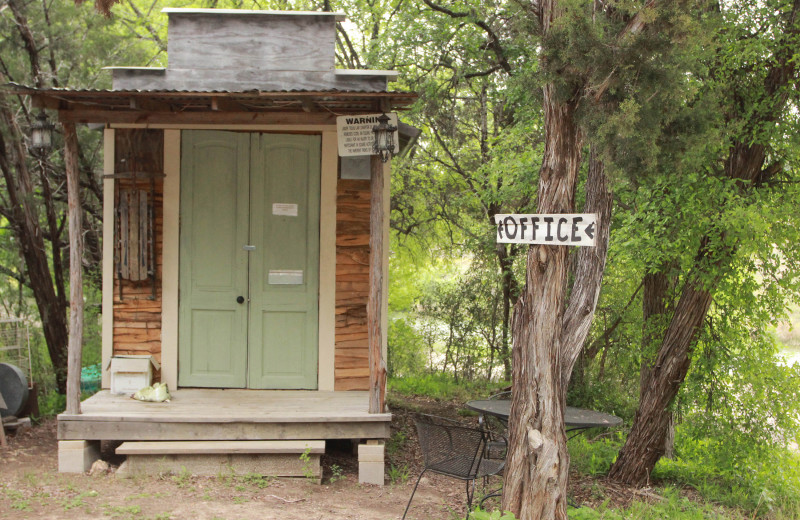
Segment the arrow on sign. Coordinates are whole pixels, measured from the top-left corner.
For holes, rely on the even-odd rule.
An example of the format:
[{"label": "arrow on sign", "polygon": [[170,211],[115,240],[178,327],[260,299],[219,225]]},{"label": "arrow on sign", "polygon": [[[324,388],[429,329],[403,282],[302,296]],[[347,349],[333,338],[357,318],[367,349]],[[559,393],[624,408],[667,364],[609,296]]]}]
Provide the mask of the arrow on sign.
[{"label": "arrow on sign", "polygon": [[596,214],[499,214],[494,216],[497,233],[497,243],[545,244],[556,245],[595,246],[596,224],[597,218]]},{"label": "arrow on sign", "polygon": [[595,224],[591,223],[590,225],[586,227],[585,232],[587,236],[591,239],[594,239],[594,228]]}]

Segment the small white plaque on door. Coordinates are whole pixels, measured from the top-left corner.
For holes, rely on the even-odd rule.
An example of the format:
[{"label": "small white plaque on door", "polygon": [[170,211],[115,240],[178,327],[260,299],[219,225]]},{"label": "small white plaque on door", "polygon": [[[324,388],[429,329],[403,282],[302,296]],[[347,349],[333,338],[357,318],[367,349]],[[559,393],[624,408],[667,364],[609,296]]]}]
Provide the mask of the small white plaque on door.
[{"label": "small white plaque on door", "polygon": [[280,203],[273,203],[272,208],[272,214],[280,216],[291,216],[295,217],[298,216],[298,204]]},{"label": "small white plaque on door", "polygon": [[296,285],[303,284],[303,276],[304,272],[301,270],[270,270],[268,274],[268,283],[278,285]]}]

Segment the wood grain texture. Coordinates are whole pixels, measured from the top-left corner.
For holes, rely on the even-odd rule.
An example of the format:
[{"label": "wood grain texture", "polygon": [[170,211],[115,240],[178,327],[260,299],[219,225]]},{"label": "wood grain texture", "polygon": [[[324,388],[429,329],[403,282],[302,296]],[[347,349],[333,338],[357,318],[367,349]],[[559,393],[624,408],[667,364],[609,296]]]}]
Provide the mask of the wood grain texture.
[{"label": "wood grain texture", "polygon": [[171,13],[169,19],[168,59],[170,68],[244,70],[249,69],[307,71],[319,71],[334,70],[335,23],[328,17],[321,17],[224,15],[191,13],[187,14]]},{"label": "wood grain texture", "polygon": [[65,162],[67,181],[70,252],[70,315],[68,345],[68,363],[66,413],[81,414],[80,395],[80,382],[83,336],[83,280],[82,271],[83,243],[80,195],[80,160],[76,129],[74,124],[68,123],[63,125],[65,148]]},{"label": "wood grain texture", "polygon": [[[119,279],[116,266],[114,276],[113,317],[114,324],[113,339],[113,355],[136,354],[149,354],[161,361],[163,217],[163,178],[156,178],[154,182],[155,197],[152,204],[155,212],[153,238],[155,249],[155,295],[149,278],[139,271],[143,266],[141,262],[135,273],[139,281]],[[141,129],[117,129],[115,133],[115,172],[163,173],[163,130]],[[141,208],[140,200],[131,205],[130,192],[146,192],[149,198],[152,183],[148,178],[120,178],[116,180],[116,203]],[[132,249],[134,242],[132,238],[127,244]],[[140,252],[133,256],[139,258],[144,254]],[[120,260],[117,252],[115,262]],[[153,379],[160,380],[157,373]],[[132,217],[126,222],[133,223]]]},{"label": "wood grain texture", "polygon": [[[369,248],[370,180],[339,180],[337,188],[336,310],[335,333],[335,390],[367,390],[369,386],[369,376],[367,322],[367,303],[369,295],[369,269],[370,253]],[[363,237],[358,239],[353,238],[354,233]]]},{"label": "wood grain texture", "polygon": [[375,155],[370,157],[371,175],[370,222],[369,244],[370,250],[369,283],[367,311],[368,335],[369,392],[370,396],[369,409],[370,413],[384,413],[386,382],[386,365],[383,356],[383,311],[383,294],[384,288],[383,255],[384,247],[389,247],[384,242],[383,224],[384,220],[384,204],[383,195],[385,178],[383,164],[379,156]]},{"label": "wood grain texture", "polygon": [[215,389],[180,389],[172,392],[172,401],[165,403],[149,403],[132,400],[128,396],[111,394],[103,390],[83,402],[84,413],[79,415],[61,414],[58,419],[58,438],[62,440],[73,439],[142,441],[210,441],[348,439],[356,438],[379,439],[389,437],[391,414],[368,414],[368,396],[366,392],[221,390]]}]

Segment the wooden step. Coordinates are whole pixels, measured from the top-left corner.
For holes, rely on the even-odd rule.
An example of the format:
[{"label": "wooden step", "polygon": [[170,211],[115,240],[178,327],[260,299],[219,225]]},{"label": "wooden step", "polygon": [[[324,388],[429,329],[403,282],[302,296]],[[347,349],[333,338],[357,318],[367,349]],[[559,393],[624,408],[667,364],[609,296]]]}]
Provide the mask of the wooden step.
[{"label": "wooden step", "polygon": [[267,441],[153,441],[125,442],[116,449],[116,453],[122,455],[215,454],[301,454],[309,450],[309,454],[322,454],[325,450],[325,441],[319,440],[310,440],[276,441],[271,440]]},{"label": "wooden step", "polygon": [[173,474],[188,472],[194,475],[208,476],[257,474],[278,477],[305,477],[320,482],[322,474],[321,457],[325,449],[325,440],[257,441],[165,441],[125,442],[116,449],[116,454],[127,455],[127,460],[118,472],[119,476]]}]

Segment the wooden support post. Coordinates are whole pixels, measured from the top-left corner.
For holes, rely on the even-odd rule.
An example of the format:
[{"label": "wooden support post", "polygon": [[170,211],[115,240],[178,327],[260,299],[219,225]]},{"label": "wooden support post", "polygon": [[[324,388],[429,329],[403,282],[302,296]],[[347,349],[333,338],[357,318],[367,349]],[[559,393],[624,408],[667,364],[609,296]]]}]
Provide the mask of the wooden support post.
[{"label": "wooden support post", "polygon": [[77,136],[74,123],[68,122],[62,124],[65,143],[65,158],[68,199],[68,211],[70,254],[70,320],[68,346],[68,360],[66,414],[80,414],[80,384],[82,349],[83,313],[82,265],[83,247],[79,177],[79,156]]},{"label": "wooden support post", "polygon": [[370,286],[367,310],[370,377],[369,408],[369,413],[384,413],[386,380],[386,366],[382,354],[383,331],[381,327],[382,322],[383,278],[383,228],[384,206],[383,195],[384,181],[384,166],[378,155],[372,155],[370,163],[371,167],[370,234],[369,244],[370,248],[370,274],[369,278]]}]

